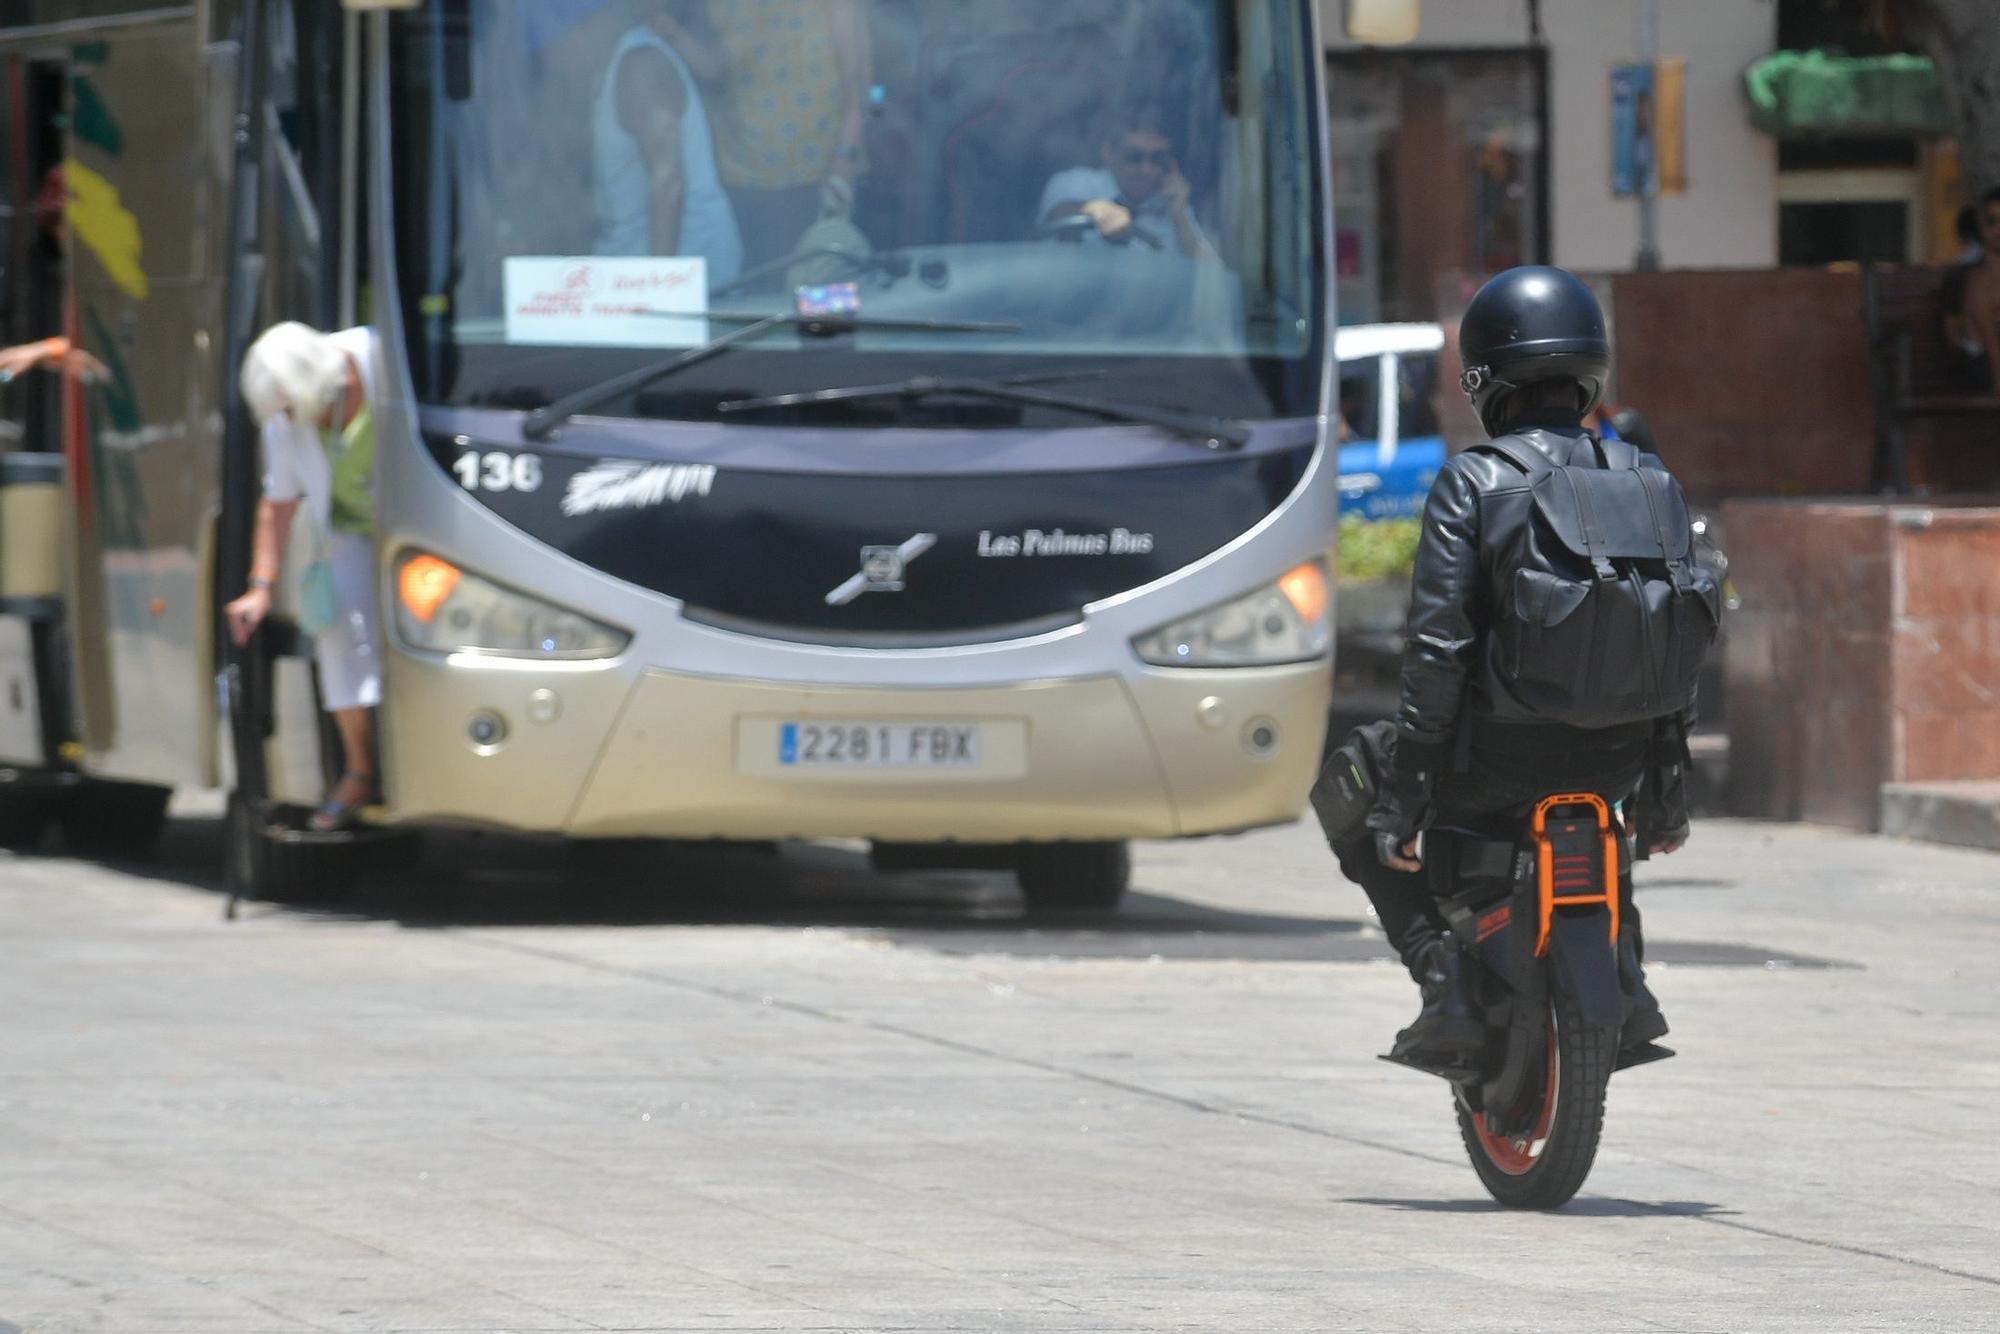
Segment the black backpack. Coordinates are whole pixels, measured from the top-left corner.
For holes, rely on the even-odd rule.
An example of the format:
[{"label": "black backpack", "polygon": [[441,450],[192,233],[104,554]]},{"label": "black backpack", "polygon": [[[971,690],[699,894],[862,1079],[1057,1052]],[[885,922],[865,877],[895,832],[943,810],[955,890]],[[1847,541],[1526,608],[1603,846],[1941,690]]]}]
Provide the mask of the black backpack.
[{"label": "black backpack", "polygon": [[1690,521],[1681,487],[1658,459],[1622,441],[1592,441],[1603,467],[1561,465],[1519,437],[1502,437],[1475,447],[1510,460],[1526,474],[1534,497],[1528,532],[1516,547],[1515,567],[1496,571],[1495,671],[1528,718],[1599,729],[1673,715],[1692,704],[1703,659],[1719,628],[1720,592],[1713,574],[1695,562]]}]

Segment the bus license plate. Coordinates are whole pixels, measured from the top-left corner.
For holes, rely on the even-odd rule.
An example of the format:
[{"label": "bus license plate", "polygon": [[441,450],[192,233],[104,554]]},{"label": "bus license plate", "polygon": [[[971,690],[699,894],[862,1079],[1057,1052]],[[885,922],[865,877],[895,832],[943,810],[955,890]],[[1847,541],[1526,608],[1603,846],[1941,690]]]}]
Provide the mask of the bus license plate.
[{"label": "bus license plate", "polygon": [[980,729],[978,724],[840,721],[784,722],[778,727],[778,762],[786,768],[943,769],[976,769],[980,758]]}]

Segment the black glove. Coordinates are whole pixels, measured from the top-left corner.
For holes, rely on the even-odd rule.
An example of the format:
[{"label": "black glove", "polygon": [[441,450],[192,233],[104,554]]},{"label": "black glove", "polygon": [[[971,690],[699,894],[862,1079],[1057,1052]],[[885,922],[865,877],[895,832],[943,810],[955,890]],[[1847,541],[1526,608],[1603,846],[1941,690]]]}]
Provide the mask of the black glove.
[{"label": "black glove", "polygon": [[1684,721],[1670,719],[1661,721],[1650,744],[1644,776],[1637,796],[1636,857],[1641,860],[1648,858],[1654,847],[1676,846],[1686,841],[1690,821],[1685,779],[1689,756]]},{"label": "black glove", "polygon": [[1384,784],[1366,820],[1366,827],[1376,835],[1393,835],[1398,850],[1424,826],[1433,787],[1450,750],[1450,743],[1419,738],[1406,731],[1399,731]]},{"label": "black glove", "polygon": [[1377,860],[1384,866],[1395,870],[1408,872],[1409,867],[1397,863],[1415,860],[1421,863],[1420,856],[1404,854],[1403,848],[1414,835],[1406,837],[1395,833],[1377,831],[1373,836]]}]

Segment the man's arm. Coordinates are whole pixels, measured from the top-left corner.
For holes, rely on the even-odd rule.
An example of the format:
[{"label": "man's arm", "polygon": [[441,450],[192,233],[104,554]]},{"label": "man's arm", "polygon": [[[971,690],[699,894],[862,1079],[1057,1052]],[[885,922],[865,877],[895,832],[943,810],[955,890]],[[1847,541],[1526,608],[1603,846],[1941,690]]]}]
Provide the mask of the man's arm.
[{"label": "man's arm", "polygon": [[627,54],[614,74],[617,81],[616,104],[620,125],[635,137],[648,174],[651,251],[658,256],[679,254],[680,228],[686,190],[681,144],[681,123],[687,107],[687,89],[673,63],[657,49],[640,48]]},{"label": "man's arm", "polygon": [[246,645],[259,624],[267,617],[273,604],[277,580],[292,524],[300,503],[298,499],[274,500],[268,497],[260,498],[253,531],[252,558],[246,591],[225,605],[225,624],[232,641],[239,647]]},{"label": "man's arm", "polygon": [[1178,244],[1182,254],[1195,260],[1212,260],[1217,258],[1215,252],[1189,216],[1184,211],[1173,214],[1173,223]]},{"label": "man's arm", "polygon": [[1052,178],[1045,190],[1038,224],[1045,228],[1059,219],[1079,214],[1089,218],[1106,239],[1115,240],[1129,233],[1132,225],[1132,211],[1101,194],[1092,194],[1088,189],[1089,178],[1080,172],[1065,171]]},{"label": "man's arm", "polygon": [[1685,711],[1656,721],[1648,753],[1647,765],[1636,797],[1639,833],[1643,840],[1637,854],[1642,860],[1650,856],[1672,854],[1688,840],[1691,824],[1686,788],[1686,769],[1690,762],[1687,739],[1692,733],[1697,709],[1691,704]]},{"label": "man's arm", "polygon": [[1964,348],[1970,336],[1966,313],[1967,284],[1973,267],[1960,262],[1952,266],[1947,272],[1940,286],[1939,299],[1944,336],[1952,352],[1958,352]]},{"label": "man's arm", "polygon": [[1964,298],[1965,327],[1984,350],[1992,372],[1995,391],[2000,393],[2000,280],[1996,280],[1991,260],[1981,265],[1969,279]]},{"label": "man's arm", "polygon": [[1191,211],[1192,186],[1176,166],[1163,188],[1162,194],[1168,206],[1170,219],[1181,253],[1187,257],[1199,260],[1210,260],[1218,257],[1194,220]]},{"label": "man's arm", "polygon": [[1382,802],[1368,819],[1369,829],[1407,841],[1420,827],[1438,775],[1448,761],[1459,720],[1466,681],[1484,629],[1484,589],[1480,554],[1478,493],[1461,470],[1448,466],[1440,472],[1427,500],[1413,578],[1411,606],[1403,661],[1395,763]]},{"label": "man's arm", "polygon": [[108,378],[108,372],[102,363],[88,352],[72,346],[68,338],[57,336],[36,342],[0,349],[0,383],[9,382],[21,373],[38,368],[53,369],[70,372],[86,382]]}]

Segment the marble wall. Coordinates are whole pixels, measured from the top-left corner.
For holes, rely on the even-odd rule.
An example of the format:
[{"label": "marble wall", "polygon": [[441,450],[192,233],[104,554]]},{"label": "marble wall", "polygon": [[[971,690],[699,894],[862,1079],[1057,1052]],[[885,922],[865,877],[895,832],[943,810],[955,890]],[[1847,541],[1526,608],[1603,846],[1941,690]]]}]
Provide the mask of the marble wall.
[{"label": "marble wall", "polygon": [[2000,778],[2000,508],[1968,504],[1747,500],[1725,506],[1732,576],[1743,604],[1730,621],[1726,663],[1730,742],[1730,807],[1737,813],[1873,829],[1883,782]]}]

